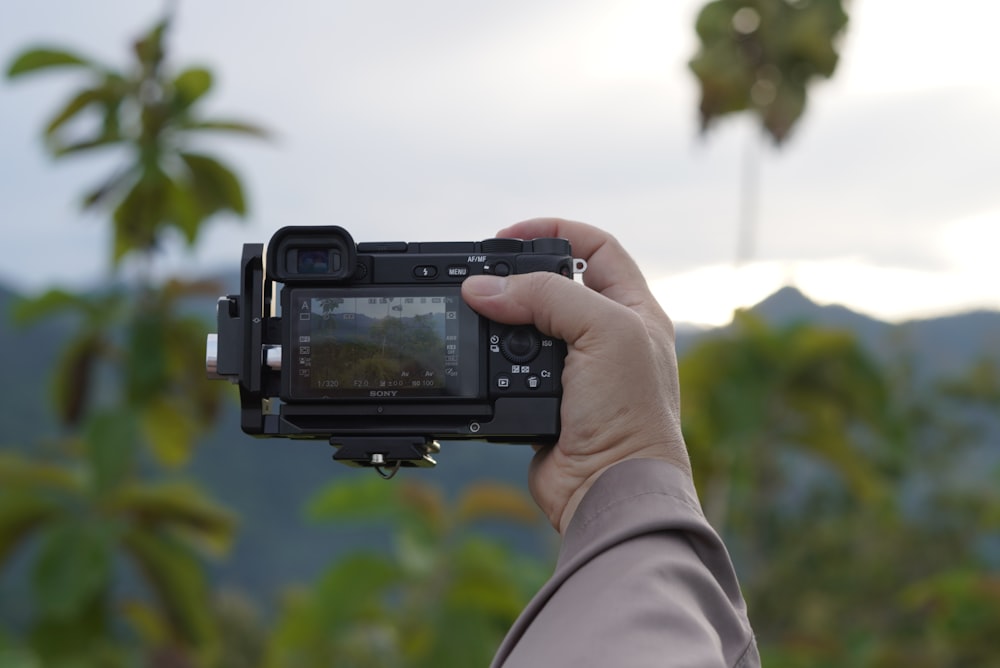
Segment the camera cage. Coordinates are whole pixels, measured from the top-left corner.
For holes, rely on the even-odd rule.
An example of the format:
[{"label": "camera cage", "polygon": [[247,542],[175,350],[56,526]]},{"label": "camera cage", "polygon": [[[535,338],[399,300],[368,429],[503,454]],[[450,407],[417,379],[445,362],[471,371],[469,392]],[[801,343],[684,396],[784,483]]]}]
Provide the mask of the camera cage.
[{"label": "camera cage", "polygon": [[[390,478],[402,467],[432,467],[442,440],[480,440],[496,442],[546,444],[559,437],[560,379],[566,343],[543,335],[530,326],[507,327],[475,315],[477,348],[473,362],[458,366],[477,379],[477,395],[461,397],[427,396],[385,400],[381,397],[316,399],[293,396],[290,300],[297,290],[380,291],[396,294],[420,293],[422,287],[448,288],[458,295],[463,280],[470,275],[550,271],[570,277],[587,269],[585,260],[573,259],[569,242],[564,239],[489,239],[478,242],[379,242],[356,244],[348,232],[337,226],[289,226],[276,231],[266,249],[259,243],[244,244],[241,261],[239,293],[220,297],[217,306],[217,333],[208,335],[206,360],[209,378],[230,380],[239,387],[242,431],[260,437],[324,439],[337,448],[333,459],[349,465],[375,468],[382,477]],[[521,373],[529,390],[512,390],[508,370]],[[525,346],[532,365],[517,363]],[[281,285],[279,317],[275,291]],[[473,313],[458,297],[459,307]]]}]

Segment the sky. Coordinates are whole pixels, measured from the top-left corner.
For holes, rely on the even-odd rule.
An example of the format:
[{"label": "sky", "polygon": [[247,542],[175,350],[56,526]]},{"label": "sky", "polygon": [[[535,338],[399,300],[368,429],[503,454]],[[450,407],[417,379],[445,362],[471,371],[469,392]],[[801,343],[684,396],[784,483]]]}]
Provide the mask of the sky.
[{"label": "sky", "polygon": [[[794,285],[819,303],[836,303],[890,322],[1000,306],[1000,51],[996,38],[1000,6],[988,0],[853,0],[837,74],[813,87],[805,116],[780,150],[765,142],[749,118],[722,119],[705,137],[698,133],[696,82],[685,65],[695,52],[694,19],[703,2],[684,0],[512,0],[501,4],[453,0],[283,1],[181,0],[169,44],[175,66],[207,64],[217,76],[205,112],[252,121],[274,132],[269,142],[233,138],[209,142],[208,149],[237,168],[250,196],[248,219],[218,218],[208,225],[195,252],[171,238],[155,268],[161,275],[236,270],[243,242],[265,242],[281,225],[337,223],[359,240],[476,240],[525,217],[556,216],[590,222],[615,234],[638,261],[660,302],[677,322],[717,325],[785,285]],[[109,275],[110,241],[107,220],[79,211],[80,195],[115,167],[115,155],[52,162],[42,151],[41,131],[48,116],[82,81],[68,71],[0,83],[0,230],[0,282],[21,291],[94,284]],[[5,68],[20,49],[45,44],[67,47],[117,66],[127,61],[129,41],[158,18],[165,3],[151,0],[38,1],[0,6],[0,60]],[[748,161],[758,169],[757,239],[752,260],[736,265],[742,172]]]}]

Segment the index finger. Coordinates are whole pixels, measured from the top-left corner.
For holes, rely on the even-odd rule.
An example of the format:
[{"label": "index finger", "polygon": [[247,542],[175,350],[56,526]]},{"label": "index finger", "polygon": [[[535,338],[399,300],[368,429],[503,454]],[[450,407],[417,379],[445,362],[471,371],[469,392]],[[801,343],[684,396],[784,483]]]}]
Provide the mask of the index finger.
[{"label": "index finger", "polygon": [[654,300],[643,275],[637,264],[613,235],[599,228],[583,223],[555,218],[538,218],[517,223],[498,232],[498,236],[529,239],[543,237],[560,237],[570,240],[574,256],[583,258],[588,263],[583,282],[592,289],[622,304],[634,306]]}]

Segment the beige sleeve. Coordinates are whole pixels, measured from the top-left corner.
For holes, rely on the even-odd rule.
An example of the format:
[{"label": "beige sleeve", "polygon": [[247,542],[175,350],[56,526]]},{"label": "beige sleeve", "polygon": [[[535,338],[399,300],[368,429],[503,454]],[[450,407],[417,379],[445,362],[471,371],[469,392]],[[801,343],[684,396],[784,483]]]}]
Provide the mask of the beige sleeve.
[{"label": "beige sleeve", "polygon": [[748,668],[761,665],[742,595],[725,545],[703,517],[691,480],[671,464],[656,460],[627,460],[607,470],[587,493],[566,530],[555,572],[515,622],[494,658],[492,666],[510,668],[612,666],[618,668],[649,666],[711,666]]}]

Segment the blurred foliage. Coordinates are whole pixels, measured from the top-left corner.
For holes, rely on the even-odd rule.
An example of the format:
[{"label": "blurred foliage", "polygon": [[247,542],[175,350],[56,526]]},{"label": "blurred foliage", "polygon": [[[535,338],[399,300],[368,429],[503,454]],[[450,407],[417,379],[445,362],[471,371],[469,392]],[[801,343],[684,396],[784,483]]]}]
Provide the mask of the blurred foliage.
[{"label": "blurred foliage", "polygon": [[488,665],[496,648],[528,599],[543,583],[547,573],[538,561],[516,553],[502,543],[475,531],[477,524],[496,521],[537,527],[543,525],[541,514],[523,491],[492,482],[469,486],[457,500],[446,500],[437,488],[412,480],[389,484],[372,476],[330,486],[314,498],[308,510],[313,518],[345,525],[353,521],[383,521],[392,523],[393,546],[381,551],[358,551],[334,564],[315,585],[289,594],[269,649],[267,665],[281,668],[298,666],[393,667]]},{"label": "blurred foliage", "polygon": [[203,132],[227,132],[258,137],[266,136],[260,127],[234,120],[204,118],[198,109],[213,85],[213,74],[205,67],[191,67],[175,73],[167,67],[165,38],[171,21],[165,18],[133,44],[134,62],[122,70],[115,69],[78,54],[60,48],[38,47],[25,50],[12,61],[6,75],[14,79],[55,69],[80,71],[89,83],[71,95],[45,126],[46,147],[52,156],[60,158],[120,147],[125,151],[127,162],[86,194],[83,199],[84,208],[110,210],[114,229],[113,264],[117,264],[129,251],[149,252],[155,249],[165,230],[174,229],[193,245],[205,221],[216,213],[227,212],[242,216],[247,212],[242,185],[232,169],[216,158],[193,150],[190,145]]},{"label": "blurred foliage", "polygon": [[[1000,380],[995,364],[983,361],[960,378],[917,384],[905,363],[896,369],[875,363],[849,334],[803,324],[772,328],[746,313],[736,313],[732,327],[701,340],[680,360],[685,432],[703,505],[734,555],[765,666],[979,666],[1000,655],[1000,572],[1000,469],[985,430],[970,429],[970,412],[980,414],[997,435],[996,389]],[[970,465],[983,470],[978,478],[967,473]]]},{"label": "blurred foliage", "polygon": [[[884,501],[887,493],[878,471],[893,458],[888,386],[879,367],[861,349],[851,334],[821,329],[802,324],[775,331],[748,312],[737,312],[729,332],[703,341],[686,355],[680,370],[685,405],[696,406],[684,416],[685,437],[694,462],[695,476],[707,514],[714,526],[723,529],[731,512],[754,515],[790,484],[785,458],[790,451],[817,461],[858,497],[875,506]],[[767,538],[763,535],[761,549],[767,551]]]},{"label": "blurred foliage", "polygon": [[[31,618],[26,637],[4,653],[48,666],[216,665],[225,654],[224,615],[214,610],[203,561],[225,554],[234,537],[236,519],[197,485],[177,477],[176,470],[187,462],[196,443],[214,423],[226,387],[205,382],[203,362],[206,324],[185,311],[190,298],[219,295],[218,285],[178,279],[155,286],[143,275],[139,283],[85,292],[55,289],[16,304],[13,319],[22,326],[53,318],[74,332],[53,370],[52,398],[63,432],[56,444],[24,455],[0,455],[0,566],[9,566],[20,552],[29,563],[32,599],[24,604]],[[7,75],[16,78],[56,68],[81,69],[91,82],[57,111],[45,129],[46,146],[54,157],[87,154],[112,146],[122,147],[123,166],[84,198],[84,207],[107,209],[114,227],[113,269],[128,252],[141,254],[147,268],[165,230],[176,227],[192,245],[207,219],[218,212],[245,213],[243,189],[233,172],[217,159],[192,151],[189,144],[198,132],[221,131],[260,136],[263,132],[248,124],[202,119],[197,106],[213,85],[210,71],[193,67],[174,75],[168,69],[164,39],[170,20],[162,20],[133,45],[134,62],[119,72],[63,49],[31,48],[14,58]],[[124,583],[139,579],[140,590]],[[85,124],[96,116],[96,129]]]},{"label": "blurred foliage", "polygon": [[[130,416],[105,414],[94,417],[82,443],[74,444],[83,454],[64,462],[49,462],[12,454],[0,455],[0,564],[4,563],[21,543],[32,537],[35,547],[31,572],[34,614],[30,643],[45,665],[126,665],[129,652],[114,641],[114,619],[143,617],[146,625],[134,625],[134,633],[155,627],[156,634],[147,638],[153,646],[171,646],[209,654],[214,648],[216,630],[205,606],[209,593],[197,556],[207,548],[224,551],[233,537],[233,518],[193,485],[167,481],[151,483],[122,473],[123,466],[107,450],[126,458],[134,445]],[[126,556],[142,574],[152,595],[152,604],[137,600],[115,600],[113,596],[117,553]]]},{"label": "blurred foliage", "polygon": [[688,65],[701,85],[700,113],[703,131],[708,129],[720,116],[748,110],[758,116],[763,127],[778,144],[784,141],[806,107],[808,85],[815,79],[832,77],[838,61],[837,41],[848,23],[842,0],[713,0],[704,6],[697,17],[695,29],[700,42],[698,51]]}]

